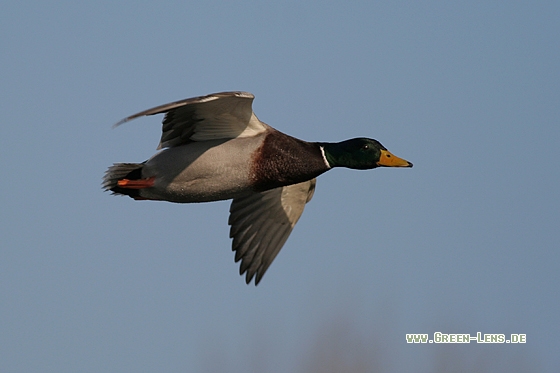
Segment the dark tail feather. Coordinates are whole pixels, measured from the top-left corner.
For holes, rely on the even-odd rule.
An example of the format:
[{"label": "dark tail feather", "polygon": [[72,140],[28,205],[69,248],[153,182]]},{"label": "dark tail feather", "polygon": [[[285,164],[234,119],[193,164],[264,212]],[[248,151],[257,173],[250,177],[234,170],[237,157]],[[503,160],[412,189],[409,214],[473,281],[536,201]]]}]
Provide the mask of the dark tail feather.
[{"label": "dark tail feather", "polygon": [[116,163],[109,167],[104,176],[102,186],[106,191],[110,191],[114,194],[122,195],[126,195],[136,199],[139,197],[139,190],[135,189],[123,188],[118,186],[118,181],[123,179],[134,180],[142,179],[142,169],[145,163]]}]

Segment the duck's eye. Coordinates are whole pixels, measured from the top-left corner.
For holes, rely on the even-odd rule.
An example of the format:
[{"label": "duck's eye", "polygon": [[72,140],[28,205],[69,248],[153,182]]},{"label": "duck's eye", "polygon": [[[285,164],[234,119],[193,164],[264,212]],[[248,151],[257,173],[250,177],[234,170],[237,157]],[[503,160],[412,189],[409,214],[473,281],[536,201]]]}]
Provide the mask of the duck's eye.
[{"label": "duck's eye", "polygon": [[362,148],[363,149],[365,150],[369,149],[369,145],[363,145]]}]

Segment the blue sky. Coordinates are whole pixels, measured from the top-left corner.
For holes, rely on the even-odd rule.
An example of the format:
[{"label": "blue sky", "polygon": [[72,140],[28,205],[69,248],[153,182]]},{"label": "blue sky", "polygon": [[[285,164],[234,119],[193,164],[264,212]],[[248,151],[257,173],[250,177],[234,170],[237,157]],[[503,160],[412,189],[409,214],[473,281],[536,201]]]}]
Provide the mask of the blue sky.
[{"label": "blue sky", "polygon": [[[558,371],[560,231],[559,119],[560,115],[560,5],[555,1],[387,2],[186,2],[30,2],[5,3],[0,14],[0,114],[1,190],[0,309],[0,370],[16,372],[116,372],[191,371],[195,372],[436,371]],[[376,138],[395,154],[414,163],[413,169],[333,170],[319,178],[315,194],[291,236],[258,287],[245,285],[233,261],[227,223],[229,202],[188,205],[134,201],[105,194],[99,185],[105,169],[114,162],[141,162],[153,154],[159,140],[161,117],[144,118],[112,130],[111,125],[127,115],[170,101],[227,90],[245,90],[256,95],[253,107],[260,119],[285,133],[310,141],[338,141],[361,136]],[[528,342],[523,345],[406,345],[405,333],[437,333],[526,333]]]}]

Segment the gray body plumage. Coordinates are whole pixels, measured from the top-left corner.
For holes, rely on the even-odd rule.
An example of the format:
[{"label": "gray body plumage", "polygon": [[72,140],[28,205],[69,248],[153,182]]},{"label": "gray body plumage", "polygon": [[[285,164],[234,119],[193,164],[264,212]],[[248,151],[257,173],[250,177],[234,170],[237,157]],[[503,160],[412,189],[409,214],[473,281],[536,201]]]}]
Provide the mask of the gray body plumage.
[{"label": "gray body plumage", "polygon": [[155,177],[155,187],[140,190],[140,196],[150,199],[182,203],[203,202],[232,199],[252,191],[250,180],[251,167],[248,161],[263,142],[264,133],[254,137],[225,140],[214,140],[202,142],[195,142],[185,145],[166,149],[155,155],[145,163],[141,173],[143,178]]}]

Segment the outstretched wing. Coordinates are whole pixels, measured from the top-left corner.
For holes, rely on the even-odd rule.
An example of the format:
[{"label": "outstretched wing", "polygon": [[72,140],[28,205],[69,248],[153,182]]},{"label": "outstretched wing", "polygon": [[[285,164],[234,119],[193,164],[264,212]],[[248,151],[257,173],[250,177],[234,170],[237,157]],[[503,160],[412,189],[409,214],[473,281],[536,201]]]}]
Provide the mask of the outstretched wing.
[{"label": "outstretched wing", "polygon": [[231,224],[230,235],[233,239],[232,250],[236,252],[235,261],[241,260],[240,271],[241,276],[246,272],[246,281],[247,285],[255,275],[255,286],[259,283],[264,274],[284,244],[301,215],[306,203],[310,201],[313,195],[317,179],[312,180],[301,183],[278,188],[258,193],[253,193],[243,197],[234,199],[230,208],[229,226]]},{"label": "outstretched wing", "polygon": [[162,135],[158,149],[182,145],[194,141],[204,141],[218,139],[227,139],[254,136],[266,130],[267,125],[259,121],[252,110],[253,94],[246,92],[222,92],[199,97],[191,98],[162,105],[131,115],[114,125],[117,126],[136,118],[143,116],[165,113],[162,130]]}]

